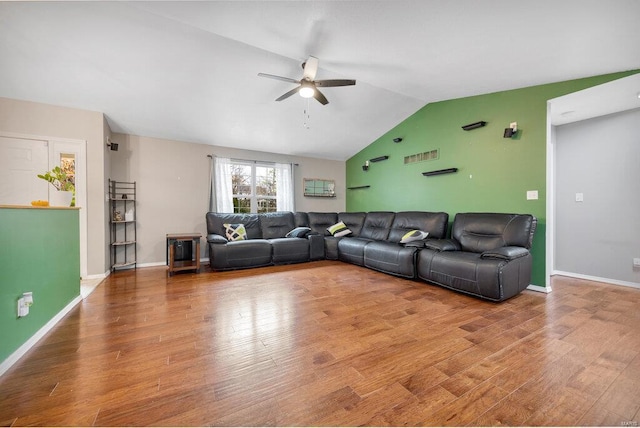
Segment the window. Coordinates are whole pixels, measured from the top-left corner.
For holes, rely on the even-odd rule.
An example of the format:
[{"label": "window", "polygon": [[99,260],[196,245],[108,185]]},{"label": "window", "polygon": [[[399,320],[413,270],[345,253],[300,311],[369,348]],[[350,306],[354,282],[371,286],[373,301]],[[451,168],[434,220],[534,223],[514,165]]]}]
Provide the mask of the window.
[{"label": "window", "polygon": [[231,166],[231,173],[233,208],[235,213],[260,213],[273,212],[277,211],[277,206],[276,169],[274,165],[246,162],[232,161]]}]

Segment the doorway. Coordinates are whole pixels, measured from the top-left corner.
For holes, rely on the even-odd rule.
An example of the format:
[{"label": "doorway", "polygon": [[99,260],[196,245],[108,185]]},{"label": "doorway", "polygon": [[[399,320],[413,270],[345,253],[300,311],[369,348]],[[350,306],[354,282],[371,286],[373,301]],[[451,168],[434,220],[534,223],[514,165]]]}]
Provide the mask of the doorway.
[{"label": "doorway", "polygon": [[86,159],[86,141],[80,140],[70,140],[37,136],[14,135],[3,132],[0,136],[0,205],[21,205],[30,206],[32,200],[49,200],[49,192],[53,191],[52,186],[36,176],[59,166],[74,175],[75,193],[75,206],[80,207],[79,213],[80,241],[80,274],[83,278],[87,276],[87,224]]},{"label": "doorway", "polygon": [[[596,274],[580,268],[565,270],[558,266],[558,261],[566,249],[558,245],[558,214],[568,214],[564,210],[568,203],[584,210],[591,201],[605,202],[595,198],[588,199],[597,193],[591,187],[588,194],[583,194],[583,183],[568,193],[565,188],[558,189],[558,170],[566,174],[567,165],[558,164],[559,130],[563,127],[563,135],[567,135],[565,125],[576,124],[583,130],[590,123],[600,125],[611,121],[622,113],[640,108],[640,73],[550,100],[547,104],[547,199],[546,271],[545,280],[548,289],[552,276],[557,274],[627,286],[638,287],[638,280],[622,278],[620,272],[633,270],[635,277],[640,269],[632,266],[632,257],[636,257],[636,252],[618,254],[618,259],[624,259],[624,264],[613,274],[604,269],[599,269]],[[575,258],[581,258],[579,262],[594,265],[605,263],[608,269],[616,265],[602,257],[586,260],[599,252],[612,252],[625,245],[625,238],[616,238],[610,234],[603,238],[596,236],[595,232],[615,219],[618,211],[609,205],[609,215],[592,222],[593,226],[584,228],[581,233],[602,244],[598,247],[598,251],[588,251],[585,246],[576,246],[584,252],[569,255]],[[614,152],[609,145],[627,131],[630,125],[623,125],[622,129],[617,129],[600,138],[598,154],[582,161],[592,176],[606,171],[607,160],[604,156]],[[626,192],[630,195],[637,195],[636,188],[621,188],[622,182],[608,181],[610,187],[605,193]],[[586,139],[582,138],[578,151],[568,156],[578,158],[589,153]],[[598,206],[589,207],[588,215],[597,213]],[[628,159],[622,155],[617,161],[621,165]],[[617,174],[604,174],[603,182]],[[563,205],[558,202],[558,197],[563,197]],[[625,218],[638,219],[634,214]],[[595,131],[591,130],[590,135],[597,136]],[[626,231],[635,236],[631,228]],[[565,269],[568,265],[564,256]],[[636,219],[635,228],[639,227]],[[575,253],[575,246],[571,251]]]}]

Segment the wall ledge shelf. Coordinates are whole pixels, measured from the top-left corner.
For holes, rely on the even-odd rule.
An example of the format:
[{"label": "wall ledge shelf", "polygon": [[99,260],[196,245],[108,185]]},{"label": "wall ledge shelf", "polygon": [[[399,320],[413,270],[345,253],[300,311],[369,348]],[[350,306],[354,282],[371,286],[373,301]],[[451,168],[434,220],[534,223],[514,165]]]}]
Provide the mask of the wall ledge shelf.
[{"label": "wall ledge shelf", "polygon": [[369,185],[362,185],[364,186],[359,186],[347,187],[348,190],[351,190],[364,189],[372,187]]},{"label": "wall ledge shelf", "polygon": [[449,169],[444,169],[431,171],[425,172],[422,173],[423,176],[433,176],[454,173],[458,171],[458,168],[447,168]]}]

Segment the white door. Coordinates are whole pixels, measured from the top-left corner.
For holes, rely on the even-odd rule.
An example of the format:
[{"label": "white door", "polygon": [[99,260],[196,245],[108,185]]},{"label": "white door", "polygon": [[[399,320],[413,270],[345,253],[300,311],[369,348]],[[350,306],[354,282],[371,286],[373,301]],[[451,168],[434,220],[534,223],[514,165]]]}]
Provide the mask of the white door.
[{"label": "white door", "polygon": [[38,174],[42,174],[48,170],[49,158],[48,141],[0,137],[0,205],[30,205],[32,200],[48,200],[49,183],[37,177]]}]

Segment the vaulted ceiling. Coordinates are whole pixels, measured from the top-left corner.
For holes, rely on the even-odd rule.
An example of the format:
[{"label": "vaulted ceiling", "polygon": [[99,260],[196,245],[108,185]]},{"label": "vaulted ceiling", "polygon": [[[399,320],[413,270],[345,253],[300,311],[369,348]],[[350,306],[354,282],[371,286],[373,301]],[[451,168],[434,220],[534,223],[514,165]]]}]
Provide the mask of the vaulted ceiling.
[{"label": "vaulted ceiling", "polygon": [[[422,0],[334,1],[70,2],[0,2],[0,96],[104,112],[114,132],[286,154],[345,160],[426,104],[437,101],[640,68],[640,2],[636,0],[543,0],[515,2],[511,0]],[[278,103],[274,99],[296,86],[289,83],[257,77],[258,72],[302,78],[301,64],[310,54],[320,59],[317,79],[345,78],[358,80],[355,86],[321,89],[330,102],[325,106],[295,95]]]}]

